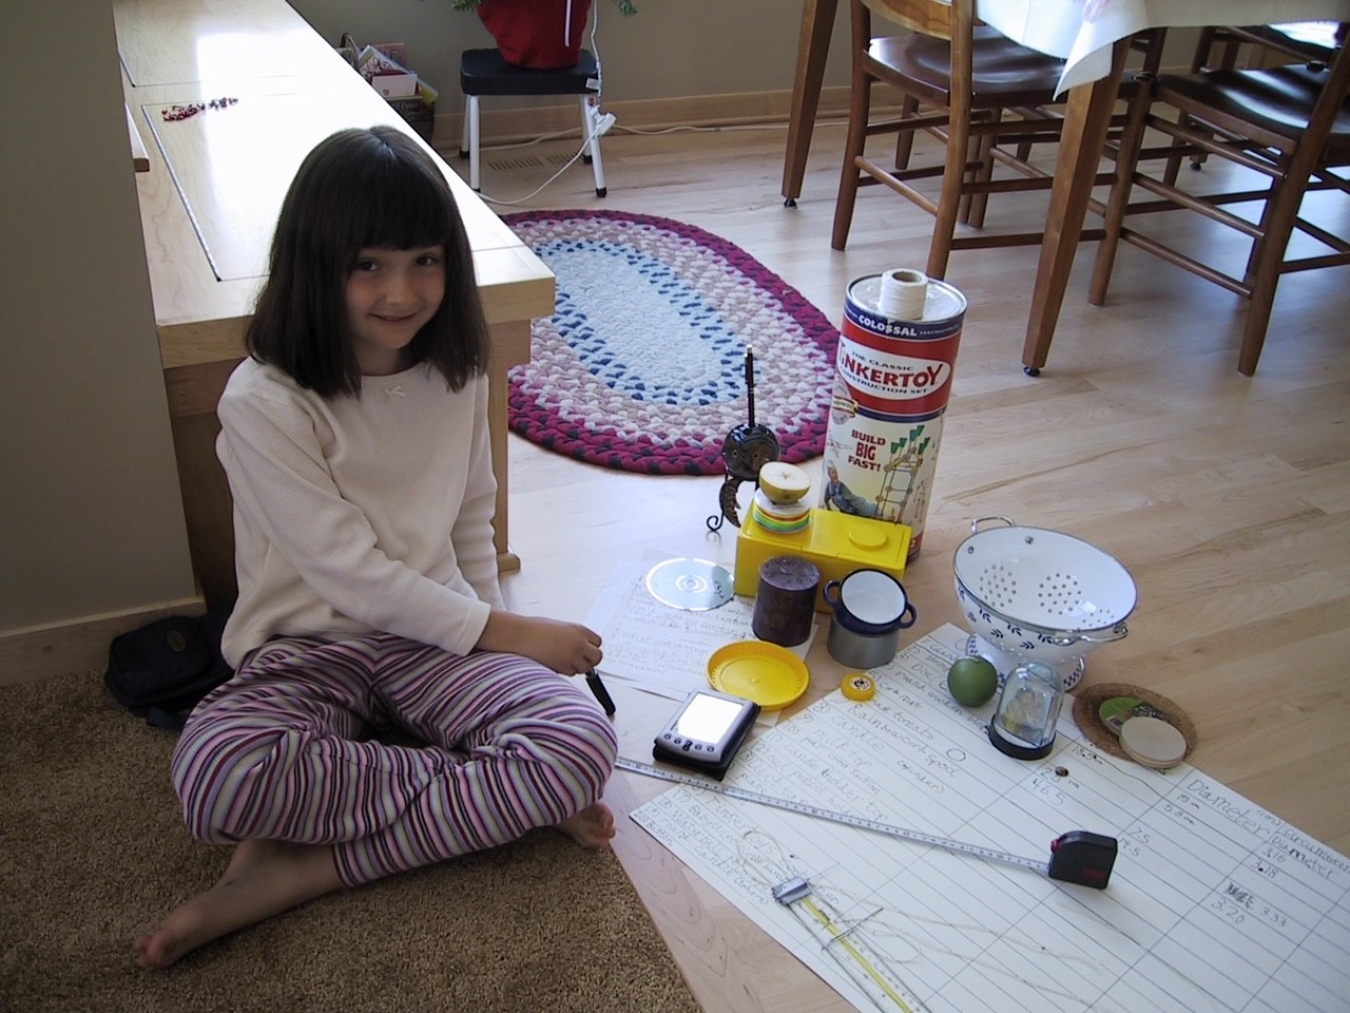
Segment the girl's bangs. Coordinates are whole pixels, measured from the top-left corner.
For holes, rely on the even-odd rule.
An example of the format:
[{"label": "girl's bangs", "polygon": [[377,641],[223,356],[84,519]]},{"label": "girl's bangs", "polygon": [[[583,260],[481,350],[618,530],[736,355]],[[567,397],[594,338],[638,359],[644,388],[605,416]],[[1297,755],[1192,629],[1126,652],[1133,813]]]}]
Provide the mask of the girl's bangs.
[{"label": "girl's bangs", "polygon": [[369,209],[369,216],[364,224],[360,246],[396,249],[409,249],[442,244],[453,231],[448,204],[448,191],[443,182],[435,181],[413,167],[401,162],[392,162],[381,167],[371,180],[371,193],[361,205]]}]

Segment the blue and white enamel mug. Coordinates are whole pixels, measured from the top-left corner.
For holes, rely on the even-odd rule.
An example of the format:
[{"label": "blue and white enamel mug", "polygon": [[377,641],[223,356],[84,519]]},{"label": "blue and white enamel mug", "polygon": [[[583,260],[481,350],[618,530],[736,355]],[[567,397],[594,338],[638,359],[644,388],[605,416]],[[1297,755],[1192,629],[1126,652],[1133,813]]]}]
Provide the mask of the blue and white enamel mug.
[{"label": "blue and white enamel mug", "polygon": [[833,611],[827,646],[832,657],[840,663],[854,668],[869,669],[889,663],[898,651],[901,630],[911,627],[917,619],[917,613],[899,580],[883,570],[863,569],[852,572],[842,580],[830,580],[821,593]]}]

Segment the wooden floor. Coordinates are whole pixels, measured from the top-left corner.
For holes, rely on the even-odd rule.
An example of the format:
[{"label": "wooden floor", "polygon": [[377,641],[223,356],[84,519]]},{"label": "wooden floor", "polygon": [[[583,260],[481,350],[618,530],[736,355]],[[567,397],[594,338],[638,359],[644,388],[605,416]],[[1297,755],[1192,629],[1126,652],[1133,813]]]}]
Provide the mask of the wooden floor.
[{"label": "wooden floor", "polygon": [[[947,621],[964,626],[951,586],[951,554],[976,516],[995,515],[1075,534],[1107,549],[1130,568],[1141,595],[1126,638],[1091,654],[1084,685],[1117,680],[1152,688],[1182,705],[1199,730],[1196,766],[1343,853],[1350,847],[1350,272],[1329,269],[1283,279],[1263,357],[1254,379],[1235,372],[1244,302],[1128,246],[1120,254],[1108,306],[1085,304],[1094,245],[1081,252],[1048,364],[1039,379],[1022,374],[1020,356],[1036,260],[1033,249],[957,252],[948,277],[970,300],[922,553],[905,578],[922,634]],[[784,134],[774,130],[637,137],[614,132],[603,141],[609,197],[596,199],[589,168],[579,164],[523,207],[602,208],[663,215],[704,228],[738,244],[788,281],[837,323],[850,279],[890,268],[924,264],[931,219],[880,188],[861,193],[848,251],[835,253],[829,243],[842,128],[818,127],[800,206],[786,209],[779,194]],[[523,568],[503,580],[514,608],[583,621],[615,563],[640,561],[647,550],[733,562],[734,530],[709,537],[703,519],[716,511],[718,479],[637,477],[570,462],[511,437],[512,542]],[[838,997],[624,818],[617,849],[705,1010],[841,1010]],[[551,174],[557,146],[510,153],[539,156],[541,167],[494,168],[494,153],[484,154],[484,192],[499,198],[528,193]],[[642,757],[652,718],[624,698],[619,715],[627,755]],[[659,790],[653,782],[622,775],[611,786],[609,800],[621,813]],[[993,204],[988,225],[1035,218],[1043,207],[1034,196]],[[1219,242],[1195,222],[1198,243]]]}]

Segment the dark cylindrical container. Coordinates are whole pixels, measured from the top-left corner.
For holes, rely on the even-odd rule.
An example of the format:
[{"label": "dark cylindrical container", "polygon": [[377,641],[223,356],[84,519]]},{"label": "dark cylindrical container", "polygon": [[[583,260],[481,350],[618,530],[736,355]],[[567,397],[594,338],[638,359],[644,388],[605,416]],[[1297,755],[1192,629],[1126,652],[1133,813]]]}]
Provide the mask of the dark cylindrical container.
[{"label": "dark cylindrical container", "polygon": [[817,567],[806,559],[794,556],[778,556],[766,560],[761,566],[751,629],[759,639],[786,647],[798,646],[809,638],[814,620],[816,597],[821,576]]}]

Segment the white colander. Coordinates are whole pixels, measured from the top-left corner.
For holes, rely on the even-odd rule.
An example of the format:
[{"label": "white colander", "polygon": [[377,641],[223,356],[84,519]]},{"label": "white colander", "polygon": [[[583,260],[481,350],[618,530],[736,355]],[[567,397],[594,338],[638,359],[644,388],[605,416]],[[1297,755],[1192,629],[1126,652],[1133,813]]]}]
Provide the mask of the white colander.
[{"label": "white colander", "polygon": [[[1137,591],[1130,573],[1115,558],[1083,540],[1052,530],[1019,526],[1007,517],[982,517],[972,522],[972,534],[958,546],[953,560],[957,594],[976,634],[995,648],[1059,666],[1086,654],[1093,646],[1124,638],[1128,632],[1124,621],[1136,607]],[[981,525],[997,521],[1006,526],[981,529]]]}]

